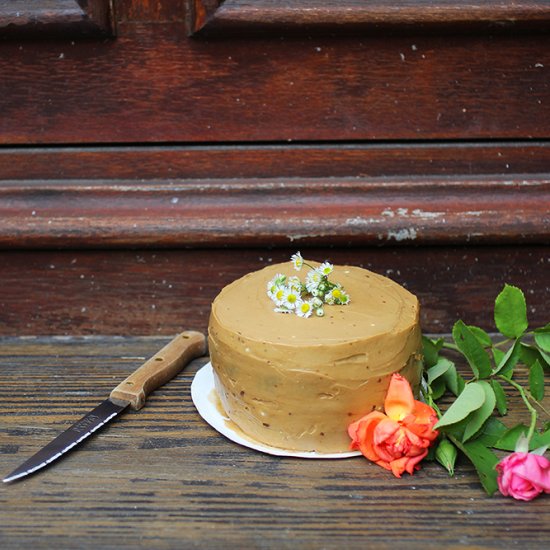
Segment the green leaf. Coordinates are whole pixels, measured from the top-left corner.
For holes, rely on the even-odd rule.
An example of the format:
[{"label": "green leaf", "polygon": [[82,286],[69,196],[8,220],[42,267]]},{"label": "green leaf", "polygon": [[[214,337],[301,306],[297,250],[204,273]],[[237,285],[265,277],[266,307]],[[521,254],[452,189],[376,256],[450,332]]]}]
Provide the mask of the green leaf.
[{"label": "green leaf", "polygon": [[422,335],[423,352],[424,358],[425,363],[428,368],[434,366],[438,360],[439,352],[443,346],[444,340],[440,338],[434,341]]},{"label": "green leaf", "polygon": [[529,368],[529,389],[532,396],[535,400],[540,402],[544,397],[544,372],[542,367],[538,360]]},{"label": "green leaf", "polygon": [[473,372],[476,379],[489,377],[492,370],[489,356],[479,341],[463,322],[460,320],[455,323],[452,332],[453,338],[458,348],[466,358]]},{"label": "green leaf", "polygon": [[468,325],[468,328],[477,339],[481,343],[483,347],[492,347],[493,344],[491,338],[486,331],[476,326],[472,325]]},{"label": "green leaf", "polygon": [[439,399],[444,395],[446,388],[444,380],[441,378],[437,378],[430,386],[432,394],[432,399],[435,401]]},{"label": "green leaf", "polygon": [[494,347],[493,349],[492,347],[492,352],[495,364],[497,365],[501,362],[505,355],[505,352],[501,350],[498,348]]},{"label": "green leaf", "polygon": [[444,375],[445,373],[453,364],[451,361],[444,357],[440,357],[435,365],[428,369],[427,373],[428,379],[428,384],[432,384],[433,381],[440,377]]},{"label": "green leaf", "polygon": [[535,361],[540,360],[541,356],[538,349],[528,344],[522,343],[520,347],[520,361],[524,364],[530,367]]},{"label": "green leaf", "polygon": [[504,390],[502,386],[498,380],[490,380],[490,382],[495,395],[496,401],[496,406],[498,411],[501,416],[507,415],[507,398]]},{"label": "green leaf", "polygon": [[466,386],[435,426],[436,429],[455,424],[465,419],[468,415],[482,406],[486,398],[486,394],[482,385],[480,382],[472,382]]},{"label": "green leaf", "polygon": [[507,432],[508,428],[498,419],[492,416],[487,421],[483,427],[483,430],[476,436],[475,440],[481,443],[485,446],[490,448],[494,446],[497,441]]},{"label": "green leaf", "polygon": [[537,345],[544,351],[550,353],[550,323],[544,327],[537,329],[535,329],[534,334],[534,338]]},{"label": "green leaf", "polygon": [[542,433],[535,432],[529,446],[530,450],[532,450],[549,445],[550,445],[550,428],[548,428]]},{"label": "green leaf", "polygon": [[457,443],[458,448],[464,453],[474,466],[478,474],[481,483],[486,492],[491,495],[498,489],[497,478],[497,474],[495,467],[498,462],[497,456],[489,449],[476,439],[467,443]]},{"label": "green leaf", "polygon": [[457,397],[463,390],[465,386],[464,380],[462,378],[457,372],[455,365],[453,362],[445,372],[442,377],[448,389]]},{"label": "green leaf", "polygon": [[494,318],[497,329],[505,336],[509,338],[519,338],[528,328],[526,301],[523,292],[518,288],[514,286],[506,284],[495,300]]},{"label": "green leaf", "polygon": [[463,442],[467,441],[477,434],[487,420],[492,414],[494,410],[496,402],[496,397],[491,385],[487,382],[481,381],[476,383],[480,385],[485,393],[485,399],[481,407],[471,413],[463,435]]},{"label": "green leaf", "polygon": [[542,364],[547,367],[550,367],[550,354],[548,354],[541,350],[539,350],[540,355],[543,360],[543,362]]},{"label": "green leaf", "polygon": [[516,446],[517,439],[523,434],[524,435],[528,433],[528,427],[522,424],[519,424],[509,429],[494,443],[493,447],[500,450],[510,451],[514,451]]},{"label": "green leaf", "polygon": [[450,476],[454,476],[454,468],[458,452],[457,449],[448,439],[444,438],[439,443],[436,449],[435,453],[435,457],[438,462],[446,469]]},{"label": "green leaf", "polygon": [[519,338],[514,341],[514,343],[501,358],[492,374],[498,374],[496,373],[504,374],[514,369],[517,363],[520,358],[521,352],[521,342]]},{"label": "green leaf", "polygon": [[466,386],[466,382],[464,378],[459,374],[457,372],[457,386],[458,390],[455,394],[457,397],[464,390]]}]

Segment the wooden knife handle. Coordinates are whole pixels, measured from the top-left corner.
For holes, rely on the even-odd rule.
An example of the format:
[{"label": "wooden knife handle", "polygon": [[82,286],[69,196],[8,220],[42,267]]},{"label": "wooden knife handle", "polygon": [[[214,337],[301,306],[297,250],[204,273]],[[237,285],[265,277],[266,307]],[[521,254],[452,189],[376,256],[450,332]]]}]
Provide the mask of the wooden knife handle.
[{"label": "wooden knife handle", "polygon": [[114,402],[130,403],[131,407],[136,410],[142,408],[148,395],[156,389],[170,380],[183,369],[185,365],[193,359],[206,353],[206,339],[202,333],[193,331],[185,331],[171,341],[116,387],[110,394],[110,399]]}]

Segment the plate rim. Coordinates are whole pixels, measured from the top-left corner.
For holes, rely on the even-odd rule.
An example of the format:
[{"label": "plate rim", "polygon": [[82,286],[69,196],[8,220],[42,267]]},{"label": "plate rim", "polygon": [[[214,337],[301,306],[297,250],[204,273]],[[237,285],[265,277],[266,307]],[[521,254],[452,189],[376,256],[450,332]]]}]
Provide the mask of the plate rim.
[{"label": "plate rim", "polygon": [[226,424],[229,417],[222,415],[210,398],[211,392],[216,392],[214,381],[214,373],[210,360],[196,372],[191,383],[191,397],[198,414],[214,429],[228,439],[242,446],[264,453],[276,456],[315,459],[341,459],[361,456],[361,451],[345,451],[337,453],[322,453],[314,451],[293,451],[271,446],[254,440],[252,438],[246,439]]}]

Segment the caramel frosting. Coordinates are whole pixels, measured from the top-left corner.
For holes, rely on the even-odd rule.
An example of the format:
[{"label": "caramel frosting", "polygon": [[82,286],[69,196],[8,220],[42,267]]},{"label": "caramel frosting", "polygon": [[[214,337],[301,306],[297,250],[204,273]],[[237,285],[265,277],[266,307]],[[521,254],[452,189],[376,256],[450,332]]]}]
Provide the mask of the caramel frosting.
[{"label": "caramel frosting", "polygon": [[273,303],[267,294],[267,284],[276,274],[299,275],[304,280],[306,267],[298,274],[290,262],[270,266],[242,277],[224,288],[213,302],[209,325],[209,347],[217,391],[224,409],[231,420],[248,436],[267,445],[289,450],[328,452],[348,451],[349,447],[348,425],[374,409],[382,409],[391,374],[399,370],[414,386],[419,383],[421,368],[420,362],[421,338],[419,323],[419,306],[417,298],[401,286],[387,278],[361,268],[349,266],[335,266],[329,280],[342,284],[350,296],[350,304],[325,306],[323,317],[302,318],[293,314],[275,312]]}]

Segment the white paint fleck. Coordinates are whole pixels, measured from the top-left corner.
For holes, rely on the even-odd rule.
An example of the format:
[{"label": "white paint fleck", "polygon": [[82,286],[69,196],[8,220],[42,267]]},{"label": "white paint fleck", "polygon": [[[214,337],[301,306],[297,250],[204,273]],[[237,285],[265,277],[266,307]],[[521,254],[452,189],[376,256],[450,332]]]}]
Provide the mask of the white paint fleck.
[{"label": "white paint fleck", "polygon": [[359,227],[382,223],[381,220],[377,218],[364,218],[360,216],[357,216],[353,218],[349,218],[345,220],[345,225]]},{"label": "white paint fleck", "polygon": [[416,229],[412,228],[403,228],[396,231],[391,230],[387,232],[387,236],[388,240],[392,239],[392,238],[399,242],[406,240],[415,240],[417,237],[417,233]]},{"label": "white paint fleck", "polygon": [[436,211],[434,212],[425,211],[420,209],[414,209],[411,213],[413,217],[415,217],[423,219],[432,219],[441,217],[445,215],[445,213]]}]

